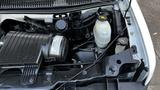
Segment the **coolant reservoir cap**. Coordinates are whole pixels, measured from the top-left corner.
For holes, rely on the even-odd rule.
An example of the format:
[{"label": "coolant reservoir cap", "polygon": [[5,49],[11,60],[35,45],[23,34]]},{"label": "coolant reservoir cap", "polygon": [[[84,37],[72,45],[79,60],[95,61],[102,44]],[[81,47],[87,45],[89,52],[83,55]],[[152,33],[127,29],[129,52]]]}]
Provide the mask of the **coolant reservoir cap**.
[{"label": "coolant reservoir cap", "polygon": [[108,19],[107,16],[103,15],[99,15],[98,18],[100,21],[106,21]]},{"label": "coolant reservoir cap", "polygon": [[55,24],[55,26],[58,31],[65,31],[67,27],[67,24],[65,20],[58,20]]}]

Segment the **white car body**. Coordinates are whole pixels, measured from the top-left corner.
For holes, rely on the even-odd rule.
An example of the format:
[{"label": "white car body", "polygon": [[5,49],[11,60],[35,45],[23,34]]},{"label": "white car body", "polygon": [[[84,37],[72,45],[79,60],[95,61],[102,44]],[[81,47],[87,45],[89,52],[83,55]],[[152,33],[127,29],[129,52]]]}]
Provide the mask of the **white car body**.
[{"label": "white car body", "polygon": [[[130,8],[128,15],[127,13],[127,16],[131,17],[131,21],[132,25],[128,25],[128,28],[131,30],[128,30],[130,38],[131,46],[134,45],[136,45],[138,49],[139,54],[138,52],[137,56],[139,56],[136,58],[143,58],[143,62],[144,61],[147,68],[148,68],[148,72],[146,74],[142,75],[142,77],[138,79],[141,80],[145,80],[143,79],[147,78],[145,81],[145,85],[148,85],[150,81],[153,76],[155,70],[156,64],[156,57],[153,44],[151,38],[148,27],[147,26],[146,22],[143,15],[137,2],[137,0],[132,0],[131,6],[131,10]],[[123,13],[126,9],[125,5],[126,6],[127,6],[129,2],[129,0],[125,0],[122,2],[120,2],[120,6]],[[126,22],[127,24],[127,21]]]}]

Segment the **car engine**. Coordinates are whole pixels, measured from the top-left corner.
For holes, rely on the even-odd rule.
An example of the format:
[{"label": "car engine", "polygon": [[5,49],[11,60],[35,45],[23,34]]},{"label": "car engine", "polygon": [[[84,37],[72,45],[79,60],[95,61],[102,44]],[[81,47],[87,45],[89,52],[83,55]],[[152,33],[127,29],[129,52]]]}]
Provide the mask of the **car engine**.
[{"label": "car engine", "polygon": [[[0,17],[0,75],[1,80],[6,79],[2,84],[13,86],[29,86],[27,85],[44,86],[49,85],[54,83],[56,88],[62,85],[63,82],[69,82],[76,81],[80,86],[83,85],[82,82],[90,81],[88,83],[96,82],[97,78],[107,77],[112,78],[118,78],[125,81],[134,80],[134,76],[138,73],[135,73],[141,63],[140,60],[134,60],[133,55],[137,53],[136,46],[130,46],[129,38],[124,18],[123,17],[119,10],[115,10],[111,7],[105,7],[103,8],[99,8],[89,9],[71,12],[66,13],[46,14],[1,14]],[[11,75],[13,77],[8,77]]]}]

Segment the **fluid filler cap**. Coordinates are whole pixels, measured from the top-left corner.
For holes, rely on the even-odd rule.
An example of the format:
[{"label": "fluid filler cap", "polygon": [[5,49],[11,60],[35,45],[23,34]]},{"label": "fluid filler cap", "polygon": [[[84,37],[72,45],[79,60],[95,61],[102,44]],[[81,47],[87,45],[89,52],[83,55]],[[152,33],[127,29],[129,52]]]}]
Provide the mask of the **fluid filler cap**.
[{"label": "fluid filler cap", "polygon": [[67,30],[68,25],[66,21],[64,20],[58,20],[55,24],[55,28],[59,31],[63,32],[63,31]]},{"label": "fluid filler cap", "polygon": [[103,15],[99,15],[98,18],[98,20],[103,21],[104,21],[108,20],[107,16]]}]

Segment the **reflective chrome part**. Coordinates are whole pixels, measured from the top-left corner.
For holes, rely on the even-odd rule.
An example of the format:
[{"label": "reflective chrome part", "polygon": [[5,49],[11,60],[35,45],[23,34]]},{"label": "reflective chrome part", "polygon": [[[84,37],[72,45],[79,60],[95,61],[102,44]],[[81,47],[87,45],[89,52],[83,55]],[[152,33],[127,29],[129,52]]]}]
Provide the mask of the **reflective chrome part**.
[{"label": "reflective chrome part", "polygon": [[59,56],[61,51],[60,52],[61,48],[61,44],[63,39],[63,36],[55,36],[53,39],[50,49],[49,54],[50,57]]},{"label": "reflective chrome part", "polygon": [[55,58],[57,62],[58,61],[60,60],[64,61],[66,57],[68,49],[67,50],[68,46],[68,42],[67,39],[63,36],[55,35],[57,36],[54,36],[50,47],[49,50],[49,58]]},{"label": "reflective chrome part", "polygon": [[2,47],[4,43],[5,42],[0,42],[0,47]]}]

